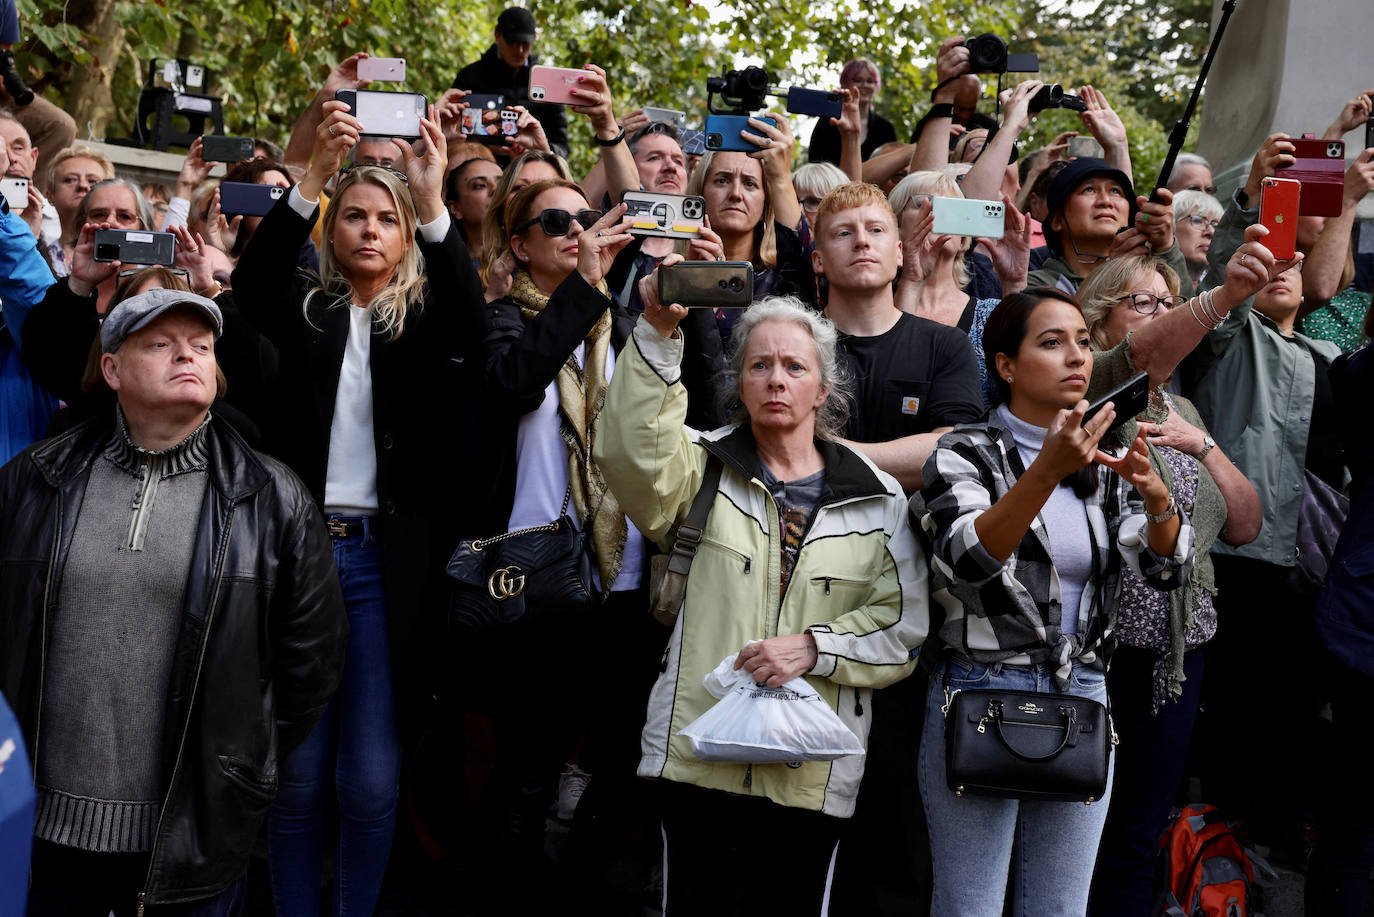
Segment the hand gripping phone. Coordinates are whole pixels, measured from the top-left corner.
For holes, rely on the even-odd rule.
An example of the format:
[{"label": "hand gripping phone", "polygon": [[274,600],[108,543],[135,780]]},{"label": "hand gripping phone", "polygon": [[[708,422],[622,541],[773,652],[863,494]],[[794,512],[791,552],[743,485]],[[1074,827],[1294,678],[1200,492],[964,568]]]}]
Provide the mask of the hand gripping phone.
[{"label": "hand gripping phone", "polygon": [[1001,239],[1004,233],[1005,208],[1002,202],[935,196],[931,200],[934,217],[932,232],[939,234],[959,235],[982,238]]},{"label": "hand gripping phone", "polygon": [[220,135],[203,135],[202,140],[201,157],[204,162],[217,162],[234,163],[253,158],[255,146],[254,138],[248,137],[236,137]]},{"label": "hand gripping phone", "polygon": [[1288,140],[1295,146],[1295,161],[1293,165],[1277,170],[1276,177],[1301,181],[1302,189],[1299,214],[1305,216],[1338,216],[1342,213],[1345,167],[1345,142],[1320,139],[1309,133],[1300,138]]},{"label": "hand gripping phone", "polygon": [[171,233],[127,230],[104,229],[96,231],[94,236],[95,262],[119,262],[132,265],[160,265],[169,266],[173,264],[175,245],[175,235]]},{"label": "hand gripping phone", "polygon": [[[753,152],[762,148],[745,140],[740,134],[741,130],[762,137],[767,136],[750,126],[748,116],[732,115],[708,115],[705,128],[705,144],[708,151],[724,151]],[[776,127],[778,122],[771,116],[759,119]]]},{"label": "hand gripping phone", "polygon": [[1107,432],[1111,433],[1128,421],[1134,419],[1146,410],[1148,404],[1149,388],[1149,375],[1141,371],[1093,403],[1084,414],[1082,424],[1086,426],[1087,422],[1103,409],[1108,402],[1113,402],[1115,417]]},{"label": "hand gripping phone", "polygon": [[528,96],[531,101],[572,105],[584,104],[584,101],[572,95],[570,90],[578,88],[582,78],[588,75],[590,71],[582,69],[547,67],[539,65],[531,68],[528,89]]},{"label": "hand gripping phone", "polygon": [[627,209],[625,218],[631,221],[629,232],[634,235],[684,239],[696,239],[704,226],[705,202],[703,197],[644,191],[626,191],[622,197]]},{"label": "hand gripping phone", "polygon": [[664,305],[679,304],[688,308],[748,308],[753,302],[754,276],[752,264],[742,261],[685,261],[658,269],[659,302]]},{"label": "hand gripping phone", "polygon": [[1293,179],[1270,177],[1263,180],[1261,186],[1260,223],[1270,231],[1260,241],[1280,261],[1292,259],[1295,255],[1297,227],[1301,203],[1307,192],[1306,186]]},{"label": "hand gripping phone", "polygon": [[421,138],[420,121],[427,111],[427,97],[419,93],[408,93],[341,89],[336,92],[335,99],[349,104],[349,112],[362,123],[364,136],[416,139]]},{"label": "hand gripping phone", "polygon": [[359,80],[376,81],[403,82],[406,78],[406,62],[404,58],[369,57],[357,61],[357,71]]},{"label": "hand gripping phone", "polygon": [[225,215],[265,216],[281,197],[288,193],[288,189],[272,185],[237,182],[222,182],[220,186],[220,208]]},{"label": "hand gripping phone", "polygon": [[796,87],[791,87],[787,93],[786,109],[789,113],[814,116],[822,118],[840,118],[843,110],[843,95],[839,92]]}]

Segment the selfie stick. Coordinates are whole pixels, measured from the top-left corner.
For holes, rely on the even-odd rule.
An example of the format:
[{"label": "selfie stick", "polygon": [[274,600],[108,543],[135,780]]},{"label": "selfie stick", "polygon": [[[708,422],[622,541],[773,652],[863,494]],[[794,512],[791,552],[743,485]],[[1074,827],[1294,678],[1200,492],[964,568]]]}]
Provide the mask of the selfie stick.
[{"label": "selfie stick", "polygon": [[1175,123],[1169,135],[1170,147],[1164,160],[1151,197],[1151,202],[1160,203],[1157,191],[1166,185],[1174,167],[1176,159],[1185,142],[1189,125],[1192,119],[1204,84],[1229,19],[1235,9],[1237,0],[1225,0],[1215,35],[1212,40],[1191,95],[1181,119]]}]

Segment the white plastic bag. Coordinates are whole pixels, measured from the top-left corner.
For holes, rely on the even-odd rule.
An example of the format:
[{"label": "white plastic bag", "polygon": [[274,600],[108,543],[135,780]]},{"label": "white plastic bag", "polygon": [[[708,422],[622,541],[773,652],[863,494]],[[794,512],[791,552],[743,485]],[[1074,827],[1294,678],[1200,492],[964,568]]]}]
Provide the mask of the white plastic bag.
[{"label": "white plastic bag", "polygon": [[804,678],[798,677],[779,687],[757,686],[747,669],[734,670],[735,655],[727,656],[702,682],[709,692],[721,700],[678,733],[689,738],[694,756],[703,761],[746,763],[782,763],[831,760],[865,752],[859,740]]}]

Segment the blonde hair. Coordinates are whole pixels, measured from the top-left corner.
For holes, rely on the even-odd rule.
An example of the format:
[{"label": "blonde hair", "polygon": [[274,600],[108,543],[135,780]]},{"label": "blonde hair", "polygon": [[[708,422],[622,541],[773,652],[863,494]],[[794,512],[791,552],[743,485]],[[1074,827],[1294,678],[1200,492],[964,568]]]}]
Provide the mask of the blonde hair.
[{"label": "blonde hair", "polygon": [[1124,296],[1131,292],[1137,278],[1143,274],[1158,273],[1164,280],[1171,296],[1179,294],[1180,282],[1178,274],[1160,258],[1146,255],[1131,256],[1108,259],[1094,270],[1078,289],[1076,298],[1085,320],[1093,348],[1097,350],[1109,350],[1113,345],[1107,338],[1106,325],[1112,312]]},{"label": "blonde hair", "polygon": [[509,232],[504,220],[505,207],[510,197],[515,191],[514,186],[526,164],[533,161],[544,162],[553,166],[562,180],[572,181],[571,173],[565,160],[556,154],[545,150],[530,150],[514,159],[505,169],[497,182],[482,222],[483,249],[480,255],[479,275],[484,284],[488,282],[491,265],[504,253],[508,246]]},{"label": "blonde hair", "polygon": [[342,288],[351,293],[354,289],[341,271],[333,250],[333,235],[338,213],[348,190],[359,184],[369,184],[386,190],[391,197],[401,223],[401,232],[405,247],[400,261],[387,284],[366,306],[372,310],[376,332],[388,334],[393,341],[403,333],[405,322],[412,310],[418,312],[422,308],[426,285],[423,260],[415,241],[417,217],[408,189],[395,174],[388,170],[375,167],[358,167],[349,173],[338,185],[323,219],[322,236],[325,242],[320,255],[320,273],[316,283],[306,295],[302,307],[307,313],[312,299],[318,294]]},{"label": "blonde hair", "polygon": [[54,187],[56,172],[62,163],[72,158],[86,158],[96,162],[101,166],[105,179],[111,179],[115,177],[115,170],[112,162],[103,154],[84,144],[74,144],[59,151],[49,165],[47,186],[50,190]]},{"label": "blonde hair", "polygon": [[[763,234],[755,253],[755,261],[767,268],[775,268],[777,264],[777,244],[774,209],[768,183],[761,178],[760,185],[764,195],[764,207],[760,222],[763,227]],[[701,157],[689,180],[686,195],[702,195],[702,191],[718,151],[709,151]],[[679,252],[685,255],[688,249],[685,242],[678,245]]]},{"label": "blonde hair", "polygon": [[[953,176],[943,171],[924,170],[911,173],[894,188],[888,198],[890,204],[899,221],[902,212],[915,196],[922,194],[941,197],[965,198],[961,188]],[[955,256],[953,270],[955,284],[962,288],[968,285],[970,278],[966,263],[966,252],[972,246],[968,237],[963,237],[965,241],[959,253]]]},{"label": "blonde hair", "polygon": [[847,175],[832,163],[826,162],[804,164],[792,173],[792,182],[795,190],[799,195],[813,194],[823,198],[836,188],[851,181]]}]

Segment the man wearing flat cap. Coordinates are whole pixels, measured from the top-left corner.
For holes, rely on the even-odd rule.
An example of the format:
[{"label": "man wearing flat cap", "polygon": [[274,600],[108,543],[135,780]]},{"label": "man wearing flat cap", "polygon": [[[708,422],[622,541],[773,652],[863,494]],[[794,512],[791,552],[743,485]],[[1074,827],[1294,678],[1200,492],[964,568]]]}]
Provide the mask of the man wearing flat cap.
[{"label": "man wearing flat cap", "polygon": [[118,400],[113,411],[28,447],[0,470],[0,689],[22,724],[38,795],[28,915],[233,915],[242,911],[249,854],[276,791],[278,761],[305,737],[339,683],[347,625],[325,527],[306,488],[284,465],[255,451],[208,410],[222,384],[213,351],[223,320],[214,301],[180,290],[153,289],[123,301],[108,313],[100,329],[101,375]]},{"label": "man wearing flat cap", "polygon": [[563,106],[528,101],[530,68],[541,61],[531,53],[537,37],[537,26],[533,15],[524,7],[509,7],[499,15],[494,31],[494,42],[479,60],[461,68],[451,87],[481,94],[502,95],[506,106],[522,105],[540,122],[552,151],[565,158],[568,154],[567,123]]}]

